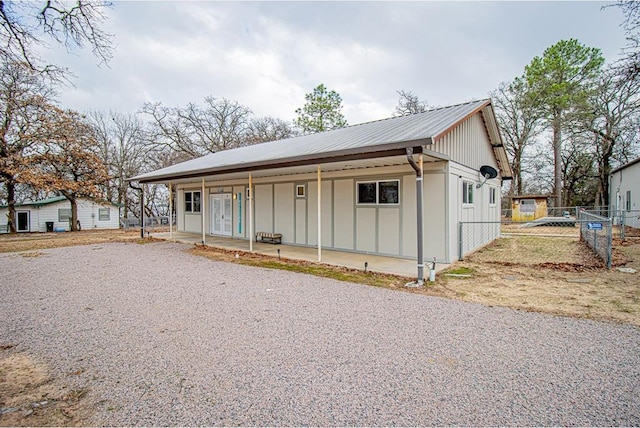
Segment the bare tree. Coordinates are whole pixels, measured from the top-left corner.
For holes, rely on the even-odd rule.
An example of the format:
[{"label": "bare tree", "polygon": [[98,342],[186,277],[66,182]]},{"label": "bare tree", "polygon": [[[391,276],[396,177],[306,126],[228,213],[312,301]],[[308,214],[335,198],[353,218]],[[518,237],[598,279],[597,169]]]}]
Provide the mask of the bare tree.
[{"label": "bare tree", "polygon": [[617,3],[603,6],[603,8],[614,6],[620,8],[624,16],[624,21],[622,25],[625,32],[627,43],[623,50],[623,58],[616,65],[622,75],[631,80],[637,80],[640,75],[640,3],[636,0],[618,0]]},{"label": "bare tree", "polygon": [[247,142],[250,144],[255,144],[263,142],[274,141],[289,138],[296,135],[289,123],[280,119],[267,116],[268,117],[254,118],[249,121],[248,129]]},{"label": "bare tree", "polygon": [[171,152],[177,152],[178,156],[171,155],[174,160],[185,160],[221,151],[272,140],[286,138],[293,135],[292,129],[286,122],[269,117],[261,118],[254,118],[250,109],[234,101],[223,98],[219,99],[210,96],[204,98],[204,106],[191,103],[184,107],[167,107],[158,102],[154,103],[147,103],[143,106],[142,112],[151,117],[151,130],[152,138]]},{"label": "bare tree", "polygon": [[209,96],[204,98],[204,108],[191,104],[184,109],[178,111],[178,115],[182,117],[186,123],[189,131],[194,138],[203,153],[213,153],[224,150],[239,147],[247,144],[249,121],[251,110],[243,105],[225,98],[219,99]]},{"label": "bare tree", "polygon": [[530,101],[526,79],[519,77],[510,83],[501,83],[497,90],[493,91],[491,95],[495,107],[496,117],[503,133],[505,148],[511,160],[510,164],[514,175],[510,190],[511,195],[521,195],[523,191],[523,171],[527,150],[541,131],[540,125],[541,117],[540,113]]},{"label": "bare tree", "polygon": [[47,39],[63,45],[69,50],[75,47],[90,46],[94,54],[102,62],[108,62],[112,55],[112,35],[102,30],[101,26],[107,18],[106,10],[112,4],[101,0],[79,0],[72,2],[50,0],[38,3],[18,1],[0,1],[0,56],[9,60],[27,64],[31,70],[43,73],[57,80],[64,79],[68,72],[59,66],[43,64],[35,52],[34,46],[46,46]]},{"label": "bare tree", "polygon": [[611,70],[601,74],[598,84],[597,90],[592,93],[589,102],[592,111],[586,116],[581,124],[582,128],[591,135],[594,147],[593,153],[597,167],[597,198],[596,203],[606,207],[609,203],[609,175],[612,169],[612,165],[624,160],[623,155],[634,148],[629,146],[634,141],[626,138],[630,129],[635,131],[640,118],[640,80],[628,79],[626,75],[616,73],[616,70]]},{"label": "bare tree", "polygon": [[105,112],[95,111],[90,113],[89,119],[95,133],[98,144],[98,154],[108,169],[111,180],[105,186],[106,198],[110,201],[120,204],[123,208],[123,214],[126,218],[133,204],[132,199],[133,192],[126,179],[144,172],[150,151],[154,151],[154,146],[148,143],[144,124],[136,114],[125,114],[114,112]]},{"label": "bare tree", "polygon": [[427,102],[421,100],[415,95],[410,91],[401,90],[396,92],[399,96],[398,104],[395,110],[395,116],[403,116],[418,113],[425,112],[429,107]]}]

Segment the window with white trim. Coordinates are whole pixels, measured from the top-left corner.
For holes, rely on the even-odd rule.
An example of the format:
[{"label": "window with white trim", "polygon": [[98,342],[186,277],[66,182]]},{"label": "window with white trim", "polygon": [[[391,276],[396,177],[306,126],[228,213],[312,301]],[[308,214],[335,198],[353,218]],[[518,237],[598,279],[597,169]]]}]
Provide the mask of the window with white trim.
[{"label": "window with white trim", "polygon": [[61,222],[67,222],[71,219],[72,215],[72,210],[69,208],[61,208],[59,209],[58,210],[58,221]]},{"label": "window with white trim", "polygon": [[473,203],[473,192],[474,186],[473,182],[467,181],[463,181],[463,204],[472,205]]},{"label": "window with white trim", "polygon": [[497,195],[496,188],[494,187],[489,187],[489,205],[491,205],[495,206],[496,204],[496,193]]},{"label": "window with white trim", "polygon": [[306,186],[304,185],[296,185],[296,197],[299,198],[305,198],[306,196]]},{"label": "window with white trim", "polygon": [[357,182],[357,204],[388,205],[395,205],[399,204],[399,180],[381,180],[379,181]]},{"label": "window with white trim", "polygon": [[631,199],[631,190],[627,190],[626,195],[626,211],[631,211],[632,206]]},{"label": "window with white trim", "polygon": [[197,213],[201,212],[201,191],[185,191],[184,195],[185,203],[185,213]]},{"label": "window with white trim", "polygon": [[108,208],[102,208],[98,209],[98,217],[99,221],[109,221],[110,219],[110,209]]}]

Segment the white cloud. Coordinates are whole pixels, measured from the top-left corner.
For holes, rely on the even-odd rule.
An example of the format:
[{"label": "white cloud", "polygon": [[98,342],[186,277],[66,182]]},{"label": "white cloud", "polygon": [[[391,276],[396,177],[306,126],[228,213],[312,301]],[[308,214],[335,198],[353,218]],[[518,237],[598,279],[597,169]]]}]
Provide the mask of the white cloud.
[{"label": "white cloud", "polygon": [[624,43],[620,14],[615,7],[600,11],[602,3],[584,2],[371,2],[270,3],[194,2],[116,2],[106,29],[116,35],[118,49],[109,67],[96,68],[97,61],[87,50],[68,55],[62,48],[51,49],[45,53],[50,61],[68,66],[77,74],[76,87],[63,90],[60,101],[64,106],[82,111],[91,109],[137,111],[145,101],[161,101],[168,105],[184,105],[189,102],[200,102],[206,94],[235,100],[249,107],[258,115],[269,115],[286,120],[294,119],[294,110],[304,104],[304,95],[321,82],[342,95],[346,118],[351,124],[392,116],[397,100],[396,90],[410,90],[433,105],[451,104],[484,97],[502,81],[510,80],[521,72],[526,64],[548,46],[563,38],[575,37],[585,44],[600,47],[609,60],[613,60]]}]

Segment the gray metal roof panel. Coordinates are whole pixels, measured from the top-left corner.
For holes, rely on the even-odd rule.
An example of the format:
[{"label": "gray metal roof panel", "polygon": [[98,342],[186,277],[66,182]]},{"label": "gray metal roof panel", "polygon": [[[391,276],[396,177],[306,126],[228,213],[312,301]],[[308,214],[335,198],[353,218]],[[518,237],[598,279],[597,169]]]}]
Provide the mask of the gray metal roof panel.
[{"label": "gray metal roof panel", "polygon": [[222,171],[226,168],[233,168],[264,163],[285,162],[289,159],[305,157],[316,157],[320,159],[324,156],[351,150],[366,149],[373,151],[389,144],[425,140],[439,135],[487,104],[489,100],[480,100],[457,105],[435,109],[422,113],[379,120],[314,134],[306,135],[218,152],[134,177],[130,180],[148,181],[187,174],[194,174],[213,170]]}]

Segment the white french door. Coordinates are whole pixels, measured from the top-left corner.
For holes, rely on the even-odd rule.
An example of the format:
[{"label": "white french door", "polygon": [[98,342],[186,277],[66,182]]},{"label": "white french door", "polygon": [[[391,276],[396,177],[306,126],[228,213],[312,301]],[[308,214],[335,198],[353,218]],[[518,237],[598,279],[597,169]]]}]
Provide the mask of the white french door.
[{"label": "white french door", "polygon": [[211,207],[210,211],[211,215],[211,234],[230,236],[232,235],[232,194],[212,194],[210,197],[210,203]]}]

